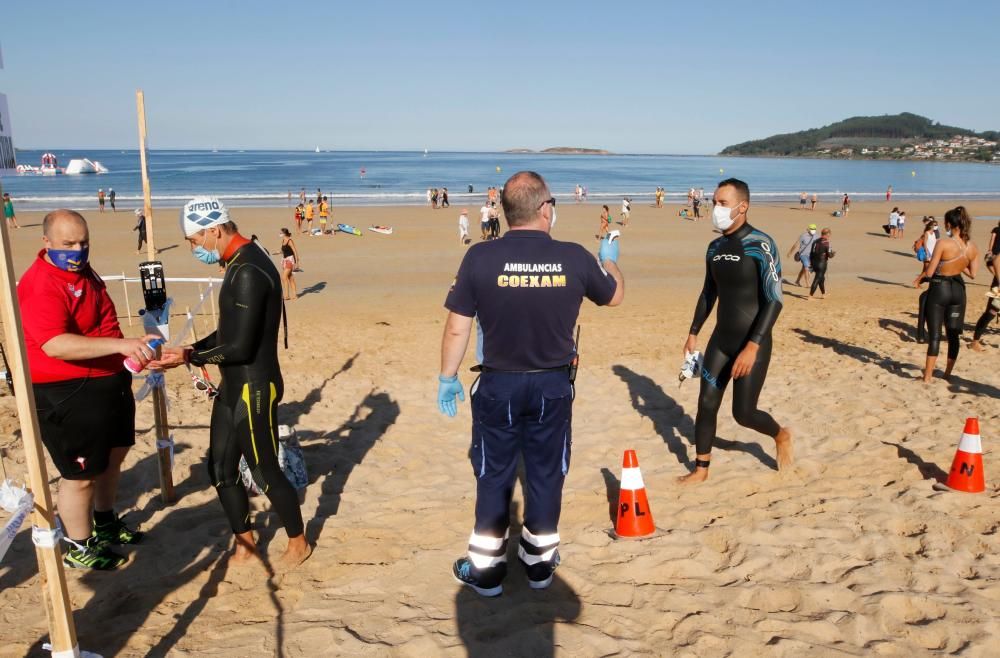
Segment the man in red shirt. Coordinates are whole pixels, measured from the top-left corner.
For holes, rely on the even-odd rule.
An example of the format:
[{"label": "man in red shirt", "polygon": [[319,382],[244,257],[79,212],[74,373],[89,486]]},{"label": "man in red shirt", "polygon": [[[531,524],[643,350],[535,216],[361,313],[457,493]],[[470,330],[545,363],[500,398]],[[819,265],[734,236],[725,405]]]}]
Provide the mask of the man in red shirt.
[{"label": "man in red shirt", "polygon": [[125,339],[118,324],[116,311],[103,282],[88,264],[89,232],[83,216],[71,210],[55,210],[43,220],[43,248],[20,280],[17,289],[31,378],[36,401],[41,438],[62,477],[58,490],[57,505],[69,545],[63,559],[66,566],[106,570],[118,568],[127,558],[109,549],[110,544],[137,544],[143,535],[126,527],[113,510],[122,460],[134,442],[134,405],[130,374],[123,367],[124,357],[131,357],[144,366],[154,355],[145,343],[156,336]]}]

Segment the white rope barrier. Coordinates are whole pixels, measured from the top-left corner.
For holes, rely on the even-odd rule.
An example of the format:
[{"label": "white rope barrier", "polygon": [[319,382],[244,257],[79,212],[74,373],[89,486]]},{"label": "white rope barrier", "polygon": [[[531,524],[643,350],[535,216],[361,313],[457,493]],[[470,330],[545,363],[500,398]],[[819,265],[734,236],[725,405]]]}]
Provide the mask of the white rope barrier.
[{"label": "white rope barrier", "polygon": [[30,513],[34,504],[34,496],[23,487],[17,487],[9,480],[5,480],[0,487],[0,507],[13,514],[3,528],[0,538],[0,562],[1,562],[24,521]]}]

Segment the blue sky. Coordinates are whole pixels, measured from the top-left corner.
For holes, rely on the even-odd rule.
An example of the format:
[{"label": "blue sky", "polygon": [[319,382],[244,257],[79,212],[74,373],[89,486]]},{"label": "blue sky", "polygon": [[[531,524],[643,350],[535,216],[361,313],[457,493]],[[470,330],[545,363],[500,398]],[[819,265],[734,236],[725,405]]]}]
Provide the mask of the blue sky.
[{"label": "blue sky", "polygon": [[0,90],[8,95],[16,144],[20,148],[128,148],[137,146],[134,89],[144,88],[152,148],[276,148],[498,150],[518,147],[583,146],[635,153],[712,153],[733,142],[824,125],[850,116],[911,111],[945,123],[979,130],[1000,129],[1000,53],[983,27],[1000,25],[1000,2],[687,2],[304,2],[64,2],[5,2],[0,29],[5,68],[0,74]]}]

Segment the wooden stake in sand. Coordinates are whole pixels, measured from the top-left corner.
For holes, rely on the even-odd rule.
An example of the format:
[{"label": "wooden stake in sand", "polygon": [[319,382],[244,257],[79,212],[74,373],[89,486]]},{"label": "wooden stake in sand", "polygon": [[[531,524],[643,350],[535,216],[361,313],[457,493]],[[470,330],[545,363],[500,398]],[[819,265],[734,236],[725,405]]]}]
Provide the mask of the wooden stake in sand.
[{"label": "wooden stake in sand", "polygon": [[[164,503],[171,503],[175,499],[171,465],[172,457],[172,440],[169,433],[165,393],[165,387],[156,386],[152,387],[152,399],[154,407],[154,416],[161,498]],[[144,106],[144,96],[142,90],[136,90],[141,172],[147,232],[147,259],[152,262],[155,257],[153,215],[151,201],[151,193],[146,154],[146,124]],[[147,313],[160,311],[162,306],[151,308],[147,302]]]},{"label": "wooden stake in sand", "polygon": [[5,222],[0,224],[0,259],[3,263],[0,299],[6,344],[10,349],[10,369],[13,378],[17,408],[28,471],[28,484],[34,499],[33,534],[38,562],[47,597],[46,611],[53,654],[60,656],[79,656],[79,651],[59,545],[54,532],[56,525],[42,445],[40,441],[34,394],[31,385],[19,306],[17,302],[8,230]]},{"label": "wooden stake in sand", "polygon": [[140,159],[144,202],[144,211],[146,219],[147,243],[147,258],[150,262],[155,259],[156,252],[154,244],[154,222],[151,201],[150,183],[148,175],[146,145],[147,132],[144,105],[144,95],[142,90],[137,90],[136,96],[137,102]]}]

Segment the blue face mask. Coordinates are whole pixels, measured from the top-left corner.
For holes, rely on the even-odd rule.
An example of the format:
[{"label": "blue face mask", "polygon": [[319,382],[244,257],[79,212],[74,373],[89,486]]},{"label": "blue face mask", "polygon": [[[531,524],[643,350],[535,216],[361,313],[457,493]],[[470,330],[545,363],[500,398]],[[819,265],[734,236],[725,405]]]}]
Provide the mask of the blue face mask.
[{"label": "blue face mask", "polygon": [[84,248],[75,250],[61,249],[48,249],[47,253],[53,264],[60,269],[70,272],[78,272],[85,268],[88,262],[89,252],[89,246]]},{"label": "blue face mask", "polygon": [[[217,263],[221,260],[221,256],[217,248],[208,251],[203,245],[198,245],[192,250],[192,254],[196,259],[205,264],[211,265]],[[216,240],[216,246],[218,243]]]},{"label": "blue face mask", "polygon": [[217,249],[210,251],[199,245],[192,250],[192,255],[201,262],[209,265],[217,263],[222,259]]}]

